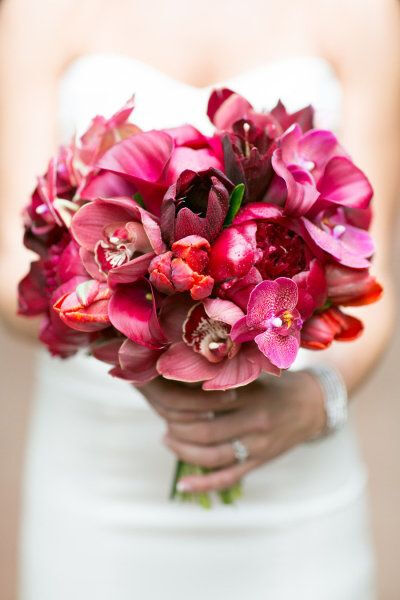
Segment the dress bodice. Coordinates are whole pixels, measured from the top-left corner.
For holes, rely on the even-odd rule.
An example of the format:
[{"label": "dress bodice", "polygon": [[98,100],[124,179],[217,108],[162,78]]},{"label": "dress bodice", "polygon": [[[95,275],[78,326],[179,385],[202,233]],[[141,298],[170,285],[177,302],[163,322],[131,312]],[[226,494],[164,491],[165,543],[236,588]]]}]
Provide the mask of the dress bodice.
[{"label": "dress bodice", "polygon": [[198,88],[175,79],[147,64],[128,56],[111,53],[95,53],[85,55],[75,60],[65,71],[59,87],[59,119],[61,140],[66,141],[76,132],[81,133],[96,114],[110,115],[120,107],[134,94],[137,100],[132,120],[143,129],[170,127],[189,122],[205,133],[210,132],[211,126],[206,115],[207,100],[212,89],[219,87],[230,87],[247,98],[258,109],[271,109],[280,98],[289,110],[293,111],[311,103],[316,108],[316,125],[333,129],[337,127],[340,115],[341,92],[339,83],[332,68],[325,59],[310,56],[287,58],[253,68],[236,76],[210,86]]}]

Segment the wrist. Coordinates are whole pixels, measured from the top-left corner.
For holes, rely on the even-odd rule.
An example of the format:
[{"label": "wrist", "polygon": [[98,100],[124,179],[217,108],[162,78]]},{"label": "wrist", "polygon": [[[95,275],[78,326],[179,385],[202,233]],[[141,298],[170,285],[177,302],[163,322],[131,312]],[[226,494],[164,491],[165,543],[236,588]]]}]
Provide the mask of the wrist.
[{"label": "wrist", "polygon": [[327,422],[327,418],[324,395],[320,385],[316,377],[310,372],[306,370],[300,371],[288,372],[288,384],[291,388],[291,394],[298,404],[299,412],[299,425],[301,426],[305,440],[310,440],[319,436],[326,430]]}]

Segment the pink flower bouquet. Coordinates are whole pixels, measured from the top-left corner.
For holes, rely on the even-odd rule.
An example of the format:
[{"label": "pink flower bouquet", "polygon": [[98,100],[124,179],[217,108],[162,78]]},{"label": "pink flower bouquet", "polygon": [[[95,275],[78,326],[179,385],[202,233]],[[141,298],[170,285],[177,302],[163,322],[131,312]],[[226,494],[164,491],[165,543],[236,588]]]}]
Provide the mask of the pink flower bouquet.
[{"label": "pink flower bouquet", "polygon": [[[111,365],[110,374],[139,386],[157,377],[201,385],[204,390],[225,390],[248,384],[265,372],[275,376],[292,365],[300,347],[318,350],[326,348],[335,340],[351,341],[362,333],[362,322],[342,311],[343,306],[367,304],[378,299],[383,289],[369,273],[374,246],[368,231],[371,219],[372,186],[330,131],[314,129],[311,106],[290,115],[280,102],[271,112],[257,112],[248,101],[227,88],[212,92],[207,113],[216,130],[210,138],[188,124],[172,129],[144,131],[128,122],[133,106],[133,100],[108,120],[98,116],[80,139],[60,148],[39,180],[24,214],[25,225],[24,244],[38,255],[19,287],[19,313],[28,316],[43,315],[39,338],[53,354],[65,359],[84,347],[98,359]],[[200,468],[179,462],[176,477]],[[238,490],[227,490],[220,494],[223,502],[231,502]]]}]

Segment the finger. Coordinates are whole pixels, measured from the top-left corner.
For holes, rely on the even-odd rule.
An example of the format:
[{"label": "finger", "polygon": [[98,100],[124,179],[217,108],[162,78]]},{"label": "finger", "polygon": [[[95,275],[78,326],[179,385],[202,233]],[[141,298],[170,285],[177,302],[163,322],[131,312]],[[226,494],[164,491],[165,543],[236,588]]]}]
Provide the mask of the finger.
[{"label": "finger", "polygon": [[186,411],[168,410],[163,407],[163,405],[158,402],[152,400],[148,400],[149,403],[157,413],[162,418],[169,423],[186,423],[195,421],[197,422],[202,420],[207,421],[212,420],[215,416],[215,412],[209,411],[203,413],[191,411]]},{"label": "finger", "polygon": [[256,407],[248,407],[248,408],[236,410],[223,415],[219,415],[214,419],[193,421],[184,423],[172,422],[169,425],[168,431],[171,436],[180,440],[187,441],[197,444],[206,444],[204,445],[216,444],[236,438],[254,432],[268,432],[269,428],[269,424],[266,411],[261,411]]},{"label": "finger", "polygon": [[195,388],[185,385],[165,380],[160,378],[151,382],[140,388],[140,390],[148,400],[154,400],[160,402],[166,409],[177,410],[185,410],[202,412],[215,411],[223,411],[243,405],[243,400],[236,390],[219,391],[206,392],[199,388]]},{"label": "finger", "polygon": [[[178,458],[186,462],[208,468],[216,468],[224,466],[231,465],[237,461],[231,441],[212,446],[201,446],[186,442],[180,441],[167,435],[163,438],[166,446],[173,451]],[[244,444],[249,454],[249,458],[258,458],[262,455],[265,444],[265,436],[254,434],[247,436],[243,436],[240,441]]]},{"label": "finger", "polygon": [[188,476],[179,480],[177,487],[178,491],[183,492],[207,492],[217,490],[222,490],[230,487],[239,482],[248,472],[257,467],[261,463],[256,459],[249,459],[248,461],[236,464],[209,474]]}]

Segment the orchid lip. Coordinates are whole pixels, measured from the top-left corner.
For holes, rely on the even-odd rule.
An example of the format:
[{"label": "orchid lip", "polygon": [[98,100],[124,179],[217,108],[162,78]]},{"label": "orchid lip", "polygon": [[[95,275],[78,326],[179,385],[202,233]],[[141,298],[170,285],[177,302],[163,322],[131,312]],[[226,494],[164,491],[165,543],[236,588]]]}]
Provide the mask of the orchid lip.
[{"label": "orchid lip", "polygon": [[346,228],[344,225],[340,224],[336,225],[335,225],[332,231],[333,235],[335,238],[339,238],[345,233],[346,229]]}]

